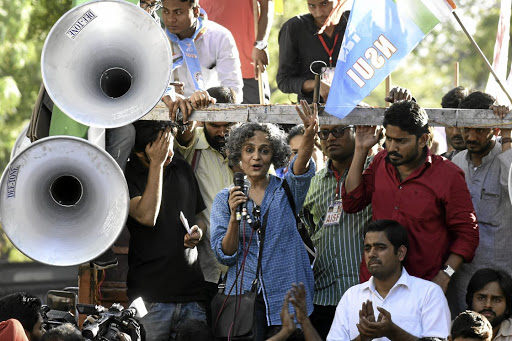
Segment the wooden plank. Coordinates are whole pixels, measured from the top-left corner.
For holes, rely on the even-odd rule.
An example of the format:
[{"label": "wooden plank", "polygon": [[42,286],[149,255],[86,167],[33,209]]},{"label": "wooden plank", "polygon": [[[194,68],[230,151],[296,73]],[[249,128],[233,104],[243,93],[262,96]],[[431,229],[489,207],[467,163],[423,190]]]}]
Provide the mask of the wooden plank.
[{"label": "wooden plank", "polygon": [[[216,104],[205,110],[198,110],[193,112],[190,119],[198,121],[239,122],[254,122],[284,124],[300,124],[301,120],[296,112],[295,105],[250,105]],[[509,118],[501,119],[494,116],[492,110],[484,109],[426,109],[430,124],[434,126],[481,127],[499,127],[508,128],[512,127],[512,114]],[[323,112],[323,107],[319,109],[320,124],[376,125],[382,124],[385,108],[355,108],[344,120]],[[168,120],[168,109],[164,104],[161,103],[141,119],[145,120]]]}]

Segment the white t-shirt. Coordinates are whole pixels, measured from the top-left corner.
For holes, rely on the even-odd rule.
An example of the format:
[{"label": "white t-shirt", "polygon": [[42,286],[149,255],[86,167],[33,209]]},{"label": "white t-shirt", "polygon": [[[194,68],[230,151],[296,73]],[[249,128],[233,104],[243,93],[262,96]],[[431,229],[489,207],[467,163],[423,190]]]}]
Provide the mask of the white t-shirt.
[{"label": "white t-shirt", "polygon": [[[241,103],[243,96],[243,83],[240,60],[235,41],[230,31],[218,24],[209,20],[205,20],[203,24],[207,27],[206,32],[195,41],[195,45],[201,67],[201,72],[207,89],[214,86],[226,86],[232,89],[237,95],[237,102]],[[189,96],[195,91],[193,79],[188,70],[186,60],[182,65],[173,72],[174,80],[178,79],[185,84],[185,96]],[[181,56],[181,52],[177,44],[172,43],[173,59]]]},{"label": "white t-shirt", "polygon": [[[447,301],[441,288],[435,283],[411,276],[403,268],[401,276],[389,292],[386,298],[382,298],[375,288],[373,275],[367,282],[352,287],[347,290],[338,304],[332,325],[326,341],[349,341],[354,339],[360,334],[356,326],[359,322],[359,311],[366,300],[372,301],[376,320],[379,314],[377,307],[381,307],[390,312],[392,321],[405,331],[419,338],[424,337],[435,337],[446,338],[450,331],[450,313]],[[375,340],[390,340],[386,337],[373,339]]]}]

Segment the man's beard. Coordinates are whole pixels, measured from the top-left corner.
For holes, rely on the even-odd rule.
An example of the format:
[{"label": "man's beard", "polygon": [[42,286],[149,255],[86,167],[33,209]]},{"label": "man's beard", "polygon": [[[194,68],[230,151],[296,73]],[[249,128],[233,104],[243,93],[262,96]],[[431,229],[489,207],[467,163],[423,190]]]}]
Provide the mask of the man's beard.
[{"label": "man's beard", "polygon": [[[395,166],[399,166],[410,163],[416,159],[418,155],[418,153],[416,153],[405,158],[400,154],[396,152],[388,152],[388,154],[386,157],[389,162]],[[397,160],[395,159],[390,159],[389,156],[397,156],[402,158]]]},{"label": "man's beard", "polygon": [[210,136],[206,128],[205,127],[204,131],[206,139],[210,146],[218,151],[223,154],[224,153],[225,139],[224,137],[216,136],[214,137]]},{"label": "man's beard", "polygon": [[473,153],[479,154],[483,154],[487,153],[493,148],[492,143],[493,141],[491,140],[487,143],[483,145],[482,145],[478,143],[466,142],[466,146],[470,152],[471,154],[471,147],[475,146],[476,147],[480,147],[478,151]]},{"label": "man's beard", "polygon": [[492,328],[499,326],[505,319],[505,314],[497,315],[496,316],[495,312],[490,309],[485,309],[479,312],[481,314],[484,312],[491,312],[494,316],[495,317],[491,320],[488,321],[491,323]]},{"label": "man's beard", "polygon": [[[425,151],[426,150],[419,150],[415,149],[415,152],[413,152],[405,158],[404,157],[403,155],[397,152],[389,152],[388,150],[386,158],[392,165],[397,166],[401,166],[415,161],[419,156],[420,155],[424,155]],[[389,156],[394,156],[401,157],[401,159],[390,159]],[[418,146],[418,142],[416,142],[416,149]]]}]

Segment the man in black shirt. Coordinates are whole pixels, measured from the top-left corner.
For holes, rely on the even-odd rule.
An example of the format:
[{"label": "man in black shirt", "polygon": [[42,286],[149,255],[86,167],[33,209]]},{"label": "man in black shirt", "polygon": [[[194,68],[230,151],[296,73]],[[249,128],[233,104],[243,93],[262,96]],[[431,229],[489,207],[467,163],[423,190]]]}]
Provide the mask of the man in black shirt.
[{"label": "man in black shirt", "polygon": [[[128,296],[131,301],[142,296],[149,313],[141,320],[147,332],[147,340],[166,340],[175,336],[182,322],[189,320],[206,321],[205,308],[206,297],[204,280],[197,256],[197,246],[207,225],[195,218],[205,207],[197,182],[190,166],[178,152],[173,152],[173,135],[168,123],[149,121],[139,121],[134,124],[136,129],[136,143],[125,173],[130,194],[130,210],[127,224],[130,232],[129,259],[129,269],[127,278]],[[192,226],[189,233],[180,219],[181,211]]]},{"label": "man in black shirt", "polygon": [[284,23],[279,33],[279,67],[276,79],[279,89],[285,93],[296,93],[299,100],[304,99],[311,103],[313,98],[314,82],[314,75],[310,69],[310,64],[315,61],[324,61],[329,69],[327,72],[334,72],[349,15],[348,11],[343,13],[337,25],[327,26],[322,34],[317,34],[332,10],[341,0],[307,0],[310,13],[293,17]]}]

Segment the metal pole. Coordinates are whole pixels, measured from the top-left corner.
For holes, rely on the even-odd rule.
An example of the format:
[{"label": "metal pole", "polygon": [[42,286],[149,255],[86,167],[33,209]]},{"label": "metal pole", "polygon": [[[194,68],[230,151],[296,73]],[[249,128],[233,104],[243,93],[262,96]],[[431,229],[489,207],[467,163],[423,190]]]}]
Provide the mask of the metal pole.
[{"label": "metal pole", "polygon": [[455,11],[452,12],[455,18],[472,44],[472,45],[481,57],[484,60],[485,64],[503,91],[506,95],[510,102],[512,102],[512,98],[511,96],[496,73],[494,71],[491,65],[473,38],[462,23],[460,19]]}]

